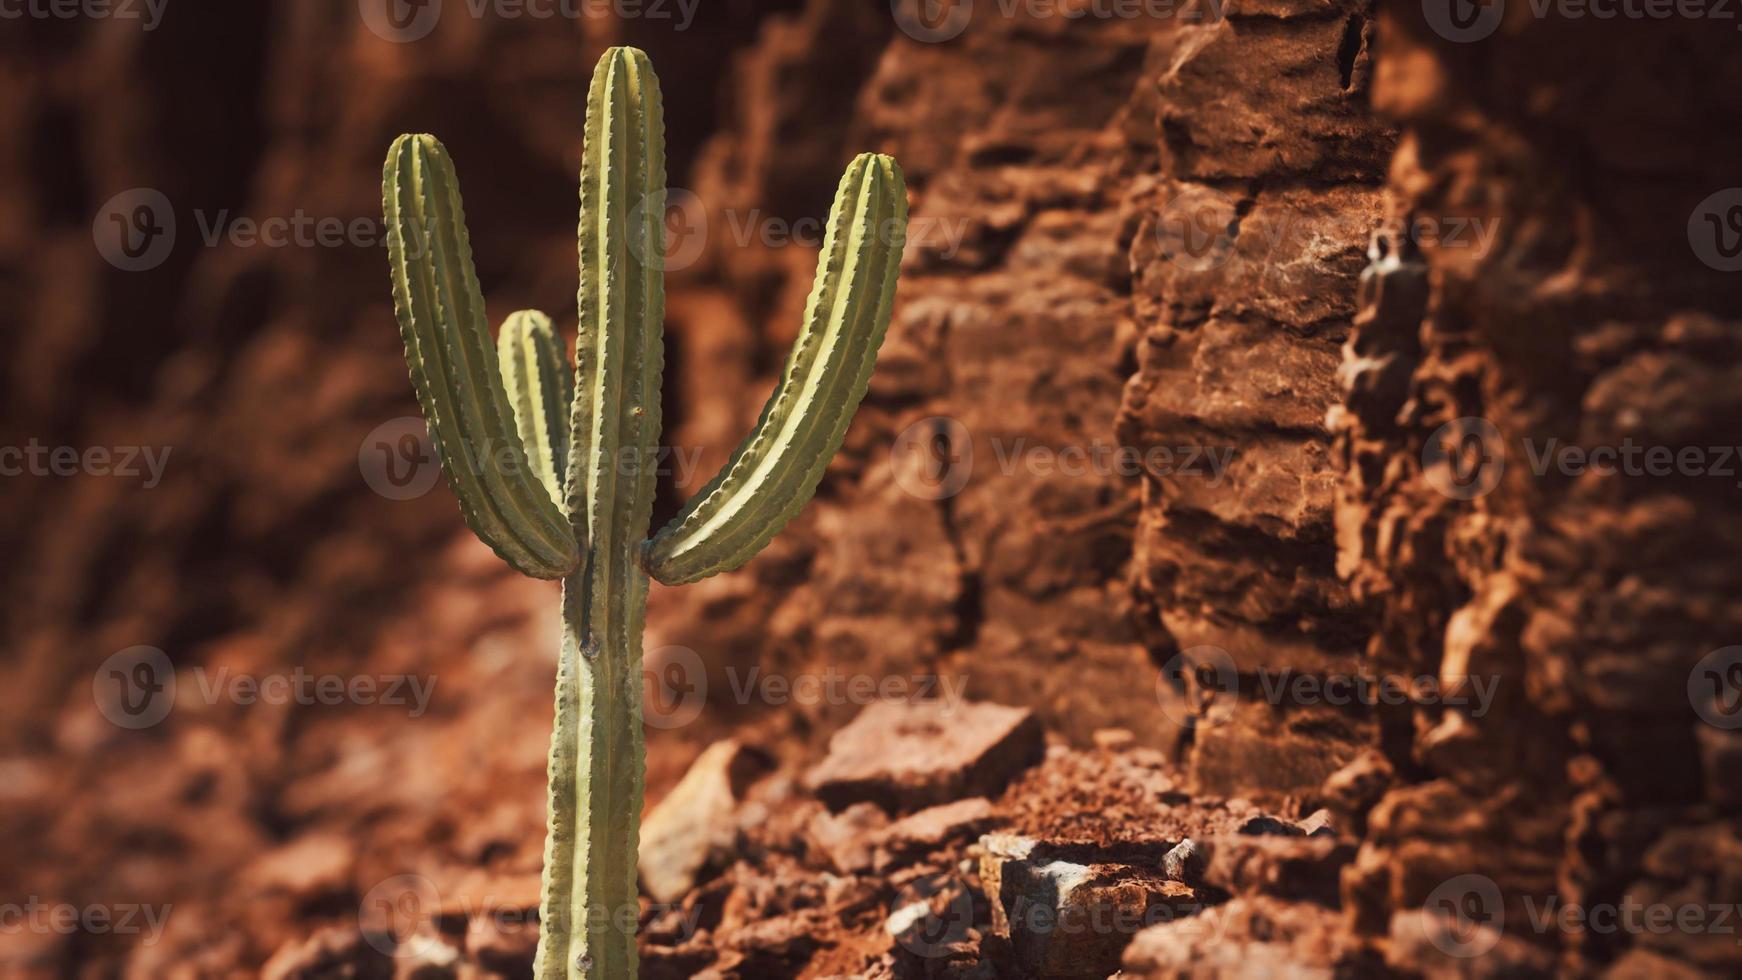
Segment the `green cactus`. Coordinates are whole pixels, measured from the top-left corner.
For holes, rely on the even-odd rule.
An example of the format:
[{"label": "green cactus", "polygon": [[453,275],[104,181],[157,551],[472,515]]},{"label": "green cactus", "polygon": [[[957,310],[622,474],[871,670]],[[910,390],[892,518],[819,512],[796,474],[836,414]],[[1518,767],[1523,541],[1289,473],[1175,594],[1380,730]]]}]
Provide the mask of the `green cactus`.
[{"label": "green cactus", "polygon": [[864,394],[890,315],[908,214],[900,168],[886,155],[863,154],[848,165],[834,202],[801,334],[756,427],[722,470],[671,523],[647,541],[661,409],[665,165],[661,96],[646,54],[633,48],[612,48],[595,68],[588,100],[581,174],[579,326],[572,391],[550,320],[536,311],[517,312],[506,321],[493,359],[455,174],[446,149],[430,135],[403,135],[390,150],[384,172],[384,201],[396,309],[411,375],[441,461],[469,527],[511,565],[529,576],[562,579],[562,635],[549,770],[549,804],[537,977],[621,978],[636,973],[637,848],[645,762],[641,714],[641,638],[649,576],[673,586],[739,567],[760,550],[809,500]]}]

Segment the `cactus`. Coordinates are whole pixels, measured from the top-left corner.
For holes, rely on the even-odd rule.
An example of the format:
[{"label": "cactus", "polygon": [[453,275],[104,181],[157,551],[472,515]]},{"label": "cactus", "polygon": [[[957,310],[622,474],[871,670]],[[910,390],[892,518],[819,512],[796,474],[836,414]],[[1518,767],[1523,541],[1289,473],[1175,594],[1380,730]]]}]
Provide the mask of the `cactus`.
[{"label": "cactus", "polygon": [[637,852],[644,765],[641,719],[641,637],[649,577],[674,586],[736,568],[754,556],[809,500],[865,392],[890,315],[908,211],[902,171],[887,155],[861,154],[847,168],[835,197],[801,334],[755,427],[722,470],[665,528],[648,540],[661,403],[664,224],[664,164],[662,98],[647,56],[634,48],[612,48],[595,68],[589,92],[580,190],[578,332],[572,387],[550,320],[534,310],[515,313],[504,324],[493,360],[453,163],[432,135],[403,135],[388,152],[383,192],[395,305],[410,372],[437,451],[469,527],[511,565],[529,576],[562,579],[562,635],[549,766],[549,806],[536,977],[620,978],[636,973]]}]

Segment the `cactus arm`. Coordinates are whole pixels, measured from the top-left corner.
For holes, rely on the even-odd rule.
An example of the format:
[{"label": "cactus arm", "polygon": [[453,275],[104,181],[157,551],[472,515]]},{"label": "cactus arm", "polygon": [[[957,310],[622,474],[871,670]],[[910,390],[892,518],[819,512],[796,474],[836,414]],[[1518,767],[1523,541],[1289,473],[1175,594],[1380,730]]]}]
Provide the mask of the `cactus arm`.
[{"label": "cactus arm", "polygon": [[574,386],[556,334],[548,317],[536,310],[525,310],[509,315],[498,336],[498,358],[505,389],[514,411],[518,431],[540,479],[550,493],[554,504],[565,506],[566,496],[564,487],[567,475],[570,417]]},{"label": "cactus arm", "polygon": [[396,310],[411,376],[445,471],[458,496],[466,522],[480,538],[519,571],[540,578],[560,578],[576,568],[581,552],[569,523],[528,462],[490,345],[454,168],[445,148],[430,135],[405,135],[392,145],[384,168],[383,197]]},{"label": "cactus arm", "polygon": [[862,154],[849,165],[838,190],[806,312],[804,328],[788,360],[781,382],[766,404],[757,425],[724,468],[646,547],[645,565],[653,577],[666,585],[682,584],[739,567],[761,550],[812,496],[828,463],[840,446],[853,415],[864,394],[891,314],[907,217],[905,185],[899,166],[886,155]]},{"label": "cactus arm", "polygon": [[581,565],[565,582],[555,730],[550,757],[550,790],[540,942],[533,973],[540,979],[633,977],[636,971],[637,853],[644,766],[641,714],[641,639],[648,582],[638,552],[650,519],[660,418],[663,306],[663,213],[637,206],[665,189],[663,118],[658,83],[643,52],[615,47],[600,60],[590,88],[581,181],[579,338],[568,488],[570,516],[588,543]]}]

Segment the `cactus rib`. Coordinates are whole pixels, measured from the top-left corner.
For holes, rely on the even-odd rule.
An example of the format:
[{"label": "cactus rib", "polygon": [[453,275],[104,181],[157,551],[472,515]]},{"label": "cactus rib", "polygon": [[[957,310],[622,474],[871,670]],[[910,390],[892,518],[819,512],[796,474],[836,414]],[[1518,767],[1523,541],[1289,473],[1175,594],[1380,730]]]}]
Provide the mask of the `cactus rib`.
[{"label": "cactus rib", "polygon": [[758,424],[722,470],[648,545],[646,563],[651,575],[666,585],[683,584],[739,567],[761,550],[812,496],[828,463],[840,446],[855,409],[863,397],[890,315],[906,223],[906,189],[899,167],[886,155],[862,154],[850,164],[840,183],[807,309],[804,330],[796,342],[779,385],[766,404]]},{"label": "cactus rib", "polygon": [[536,310],[522,310],[508,316],[498,337],[498,356],[505,389],[513,407],[517,429],[534,466],[556,505],[566,506],[565,482],[567,474],[570,419],[569,410],[573,400],[572,380],[559,341],[548,317]]},{"label": "cactus rib", "polygon": [[536,578],[559,578],[573,570],[581,552],[565,518],[533,470],[516,428],[489,341],[455,173],[445,148],[431,135],[406,135],[393,144],[384,169],[384,202],[396,311],[406,349],[408,367],[443,467],[459,498],[464,518],[477,535],[515,568]]}]

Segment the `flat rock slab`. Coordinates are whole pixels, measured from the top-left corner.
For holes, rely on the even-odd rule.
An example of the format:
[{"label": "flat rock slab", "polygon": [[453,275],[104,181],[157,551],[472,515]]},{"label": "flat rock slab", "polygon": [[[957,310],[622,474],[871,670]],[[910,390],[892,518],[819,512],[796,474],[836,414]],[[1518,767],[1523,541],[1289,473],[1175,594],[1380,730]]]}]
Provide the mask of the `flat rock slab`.
[{"label": "flat rock slab", "polygon": [[884,701],[869,706],[831,739],[827,757],[810,771],[805,782],[820,800],[836,812],[858,802],[873,802],[894,813],[917,810],[969,797],[996,795],[1017,772],[1041,760],[1044,754],[1044,735],[1040,723],[1030,710],[985,703],[905,702]]}]

